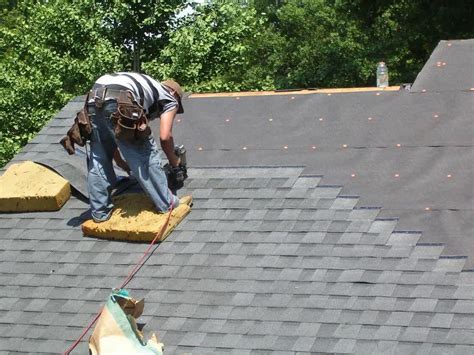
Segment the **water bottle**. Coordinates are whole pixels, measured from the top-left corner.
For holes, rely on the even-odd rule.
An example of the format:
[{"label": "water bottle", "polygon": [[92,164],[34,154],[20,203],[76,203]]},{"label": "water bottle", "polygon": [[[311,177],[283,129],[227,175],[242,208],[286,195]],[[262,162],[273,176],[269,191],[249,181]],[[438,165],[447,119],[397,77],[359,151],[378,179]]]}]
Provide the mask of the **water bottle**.
[{"label": "water bottle", "polygon": [[388,78],[388,69],[385,63],[386,62],[379,62],[377,66],[377,71],[376,75],[377,79],[376,81],[377,87],[381,88],[388,87],[389,83]]}]

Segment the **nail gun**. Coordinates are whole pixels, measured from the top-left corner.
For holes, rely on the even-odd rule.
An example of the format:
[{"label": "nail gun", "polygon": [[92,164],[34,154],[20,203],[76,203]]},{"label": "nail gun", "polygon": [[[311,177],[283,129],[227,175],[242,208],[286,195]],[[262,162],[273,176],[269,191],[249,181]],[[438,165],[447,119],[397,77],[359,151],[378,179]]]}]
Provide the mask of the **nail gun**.
[{"label": "nail gun", "polygon": [[168,187],[175,193],[184,186],[184,181],[188,178],[187,171],[186,150],[183,144],[178,146],[175,146],[174,151],[175,155],[179,158],[180,162],[179,167],[173,167],[169,164],[165,164],[164,168],[168,181]]}]

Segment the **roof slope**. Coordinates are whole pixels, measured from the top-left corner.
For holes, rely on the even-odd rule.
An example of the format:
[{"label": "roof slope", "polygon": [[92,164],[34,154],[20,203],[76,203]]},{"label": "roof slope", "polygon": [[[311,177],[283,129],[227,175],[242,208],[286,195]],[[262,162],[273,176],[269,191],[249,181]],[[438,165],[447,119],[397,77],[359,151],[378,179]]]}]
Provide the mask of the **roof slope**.
[{"label": "roof slope", "polygon": [[413,92],[423,92],[423,90],[434,92],[459,91],[468,91],[474,88],[474,39],[466,39],[468,40],[445,41],[440,41],[422,70],[417,77],[411,90]]},{"label": "roof slope", "polygon": [[[445,255],[470,255],[465,268],[474,269],[474,244],[472,240],[474,229],[474,151],[473,146],[474,118],[474,91],[469,90],[474,84],[472,65],[474,61],[473,40],[460,41],[441,41],[413,85],[414,90],[298,95],[297,91],[290,95],[243,97],[208,97],[190,98],[186,103],[186,113],[176,127],[175,135],[188,146],[189,161],[193,166],[288,165],[303,165],[305,174],[323,174],[325,184],[342,184],[348,193],[359,195],[364,204],[383,207],[382,217],[400,217],[401,228],[423,230],[422,242],[441,242],[446,244]],[[437,67],[436,62],[444,62],[445,66]]]},{"label": "roof slope", "polygon": [[[472,353],[474,349],[474,272],[462,271],[469,259],[459,255],[472,255],[470,243],[462,244],[464,254],[447,251],[437,239],[448,242],[448,248],[460,247],[447,237],[472,236],[472,174],[471,95],[470,91],[409,93],[409,91],[328,95],[282,96],[252,98],[188,99],[186,114],[176,128],[177,139],[188,146],[190,170],[185,192],[194,195],[194,209],[165,242],[161,243],[128,287],[134,296],[147,299],[143,318],[146,332],[158,331],[168,353],[299,354],[320,352]],[[103,303],[112,288],[119,286],[147,245],[83,238],[79,224],[90,215],[84,197],[76,194],[59,212],[0,214],[0,310],[0,353],[59,353],[71,345]],[[13,160],[38,160],[53,165],[79,189],[84,192],[85,162],[80,156],[68,157],[57,143],[82,103],[80,98],[69,103]],[[84,353],[87,345],[82,342],[75,353]],[[423,210],[429,201],[432,211]],[[390,215],[404,215],[400,221]]]}]

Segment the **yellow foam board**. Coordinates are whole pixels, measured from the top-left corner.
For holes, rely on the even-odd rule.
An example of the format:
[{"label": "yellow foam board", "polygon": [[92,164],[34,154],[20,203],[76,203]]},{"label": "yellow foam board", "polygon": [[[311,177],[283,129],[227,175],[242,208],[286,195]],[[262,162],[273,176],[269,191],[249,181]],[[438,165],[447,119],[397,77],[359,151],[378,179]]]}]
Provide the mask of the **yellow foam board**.
[{"label": "yellow foam board", "polygon": [[[85,221],[82,225],[82,230],[85,236],[95,237],[107,239],[130,241],[152,241],[155,237],[162,229],[167,220],[169,212],[165,213],[157,212],[153,203],[144,193],[136,194],[126,194],[118,196],[113,199],[114,207],[111,218],[107,221],[99,223],[94,222],[92,219]],[[180,199],[180,205],[172,211],[166,230],[163,235],[159,240],[164,240],[185,217],[191,210],[192,196],[186,196]]]},{"label": "yellow foam board", "polygon": [[21,163],[11,165],[0,178],[0,212],[21,212],[44,211],[55,211],[60,209],[70,197],[71,193],[71,188],[69,182],[56,173],[40,165],[30,161],[26,161]]}]

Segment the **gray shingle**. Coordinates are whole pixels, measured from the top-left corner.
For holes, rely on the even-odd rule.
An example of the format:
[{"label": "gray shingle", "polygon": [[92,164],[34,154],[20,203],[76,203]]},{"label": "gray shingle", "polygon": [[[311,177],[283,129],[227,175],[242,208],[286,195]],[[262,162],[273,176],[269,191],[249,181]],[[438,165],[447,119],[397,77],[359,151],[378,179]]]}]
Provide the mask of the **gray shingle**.
[{"label": "gray shingle", "polygon": [[452,311],[455,313],[461,313],[474,314],[474,300],[457,300],[454,306]]},{"label": "gray shingle", "polygon": [[321,325],[321,324],[314,321],[310,323],[306,322],[296,322],[299,323],[299,324],[298,328],[294,334],[293,332],[293,334],[302,336],[315,338],[318,332]]},{"label": "gray shingle", "polygon": [[454,298],[461,299],[473,299],[474,297],[474,285],[461,285],[460,287],[459,285],[453,295]]},{"label": "gray shingle", "polygon": [[336,198],[334,203],[331,207],[331,209],[342,210],[347,210],[351,211],[355,206],[358,202],[360,200],[356,197],[352,197],[340,196]]},{"label": "gray shingle", "polygon": [[375,332],[374,336],[373,334],[373,339],[384,340],[396,340],[398,339],[401,332],[402,328],[397,326],[380,326]]},{"label": "gray shingle", "polygon": [[474,329],[474,319],[472,315],[470,314],[446,314],[443,318],[441,323],[442,325],[440,326],[448,327],[468,329]]},{"label": "gray shingle", "polygon": [[472,271],[465,271],[459,274],[459,278],[457,284],[460,285],[474,285],[474,271],[470,270]]},{"label": "gray shingle", "polygon": [[448,342],[452,344],[469,345],[474,345],[474,330],[471,330],[451,329],[448,334],[447,341]]},{"label": "gray shingle", "polygon": [[363,339],[358,339],[354,347],[354,352],[357,353],[364,354],[368,354],[377,353],[377,342],[369,340]]},{"label": "gray shingle", "polygon": [[296,341],[291,349],[294,351],[310,351],[317,340],[313,337],[298,337]]},{"label": "gray shingle", "polygon": [[197,346],[201,345],[203,341],[206,336],[206,333],[190,332],[186,332],[184,336],[182,337],[180,341],[180,345],[189,346]]},{"label": "gray shingle", "polygon": [[466,258],[464,257],[447,258],[445,257],[446,258],[441,258],[438,260],[435,268],[434,271],[451,272],[461,272],[466,262]]},{"label": "gray shingle", "polygon": [[294,183],[293,187],[296,188],[316,188],[321,180],[321,177],[319,176],[299,176]]},{"label": "gray shingle", "polygon": [[376,208],[365,208],[361,207],[359,208],[355,207],[351,212],[348,218],[348,220],[368,220],[370,221],[375,219],[380,212],[380,209]]},{"label": "gray shingle", "polygon": [[339,340],[338,339],[318,337],[315,342],[311,350],[312,353],[329,353],[333,351],[334,347],[338,344]]},{"label": "gray shingle", "polygon": [[396,341],[391,341],[381,340],[376,343],[376,353],[396,353],[405,354],[418,354],[420,345],[415,343],[405,344],[401,344]]},{"label": "gray shingle", "polygon": [[416,245],[421,235],[420,233],[407,233],[393,232],[388,240],[387,244],[392,245]]},{"label": "gray shingle", "polygon": [[311,197],[316,198],[330,198],[335,199],[339,194],[341,190],[341,187],[323,186],[319,186],[314,188],[311,193]]},{"label": "gray shingle", "polygon": [[334,334],[335,337],[339,338],[343,338],[356,339],[361,329],[362,325],[358,324],[340,324],[335,333]]},{"label": "gray shingle", "polygon": [[387,325],[405,326],[409,325],[413,317],[414,313],[412,312],[391,312],[389,318],[386,322]]},{"label": "gray shingle", "polygon": [[418,244],[414,249],[413,248],[412,257],[425,258],[435,257],[439,257],[444,248],[444,246],[443,245],[423,244]]},{"label": "gray shingle", "polygon": [[334,324],[324,323],[320,325],[318,332],[317,338],[329,338],[333,337],[335,332],[336,332],[339,325],[338,324]]},{"label": "gray shingle", "polygon": [[335,353],[352,353],[355,346],[356,341],[353,339],[340,339],[336,344],[331,351]]},{"label": "gray shingle", "polygon": [[439,328],[431,328],[428,334],[427,339],[426,341],[432,343],[437,343],[439,344],[446,343],[447,338],[449,333],[449,329]]},{"label": "gray shingle", "polygon": [[454,348],[454,353],[460,355],[465,355],[472,354],[474,350],[474,346],[468,345],[456,345]]},{"label": "gray shingle", "polygon": [[419,298],[415,299],[410,308],[410,311],[417,312],[433,312],[436,307],[438,301],[434,299],[424,299]]},{"label": "gray shingle", "polygon": [[419,327],[410,327],[405,329],[403,333],[401,334],[399,339],[400,341],[415,342],[425,342],[428,336],[430,330],[429,328]]}]

